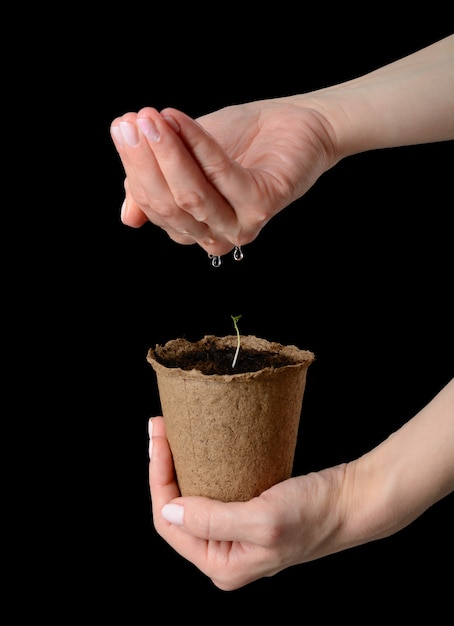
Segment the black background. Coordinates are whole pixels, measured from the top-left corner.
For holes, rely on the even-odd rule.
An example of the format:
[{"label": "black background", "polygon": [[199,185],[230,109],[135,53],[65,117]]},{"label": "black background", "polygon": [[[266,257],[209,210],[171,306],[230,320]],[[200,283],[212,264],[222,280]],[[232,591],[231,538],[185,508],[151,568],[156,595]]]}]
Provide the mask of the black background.
[{"label": "black background", "polygon": [[407,14],[403,20],[376,7],[359,14],[345,7],[336,14],[326,8],[308,13],[303,5],[280,6],[246,20],[243,7],[214,5],[208,9],[124,7],[95,20],[91,15],[74,16],[75,32],[58,29],[53,33],[55,44],[44,57],[42,80],[58,77],[59,90],[48,107],[48,115],[64,115],[56,131],[64,145],[48,175],[61,166],[58,181],[67,192],[55,204],[61,267],[51,266],[59,286],[59,298],[47,321],[59,320],[57,337],[60,421],[49,429],[62,435],[49,471],[50,499],[58,503],[51,527],[55,532],[50,541],[57,549],[40,602],[44,612],[54,610],[53,595],[63,598],[64,613],[97,617],[130,614],[122,623],[138,623],[140,619],[228,619],[245,610],[254,617],[298,611],[298,620],[311,616],[350,619],[391,611],[408,617],[422,607],[437,612],[451,605],[453,502],[449,496],[396,536],[293,568],[234,592],[224,593],[156,536],[151,520],[147,468],[147,420],[160,411],[154,375],[145,358],[148,347],[180,335],[194,340],[206,334],[231,334],[231,315],[242,314],[241,331],[312,350],[317,358],[308,373],[294,473],[312,471],[355,458],[376,445],[424,406],[453,377],[452,217],[453,142],[378,151],[348,158],[322,177],[306,195],[275,217],[254,242],[244,247],[244,260],[236,264],[228,255],[219,269],[212,268],[206,254],[197,246],[179,246],[150,223],[135,231],[121,224],[119,216],[123,195],[123,170],[109,135],[109,123],[117,116],[144,106],[174,106],[195,117],[229,104],[307,91],[352,78],[407,54],[450,33],[448,16],[434,5],[429,15]]}]

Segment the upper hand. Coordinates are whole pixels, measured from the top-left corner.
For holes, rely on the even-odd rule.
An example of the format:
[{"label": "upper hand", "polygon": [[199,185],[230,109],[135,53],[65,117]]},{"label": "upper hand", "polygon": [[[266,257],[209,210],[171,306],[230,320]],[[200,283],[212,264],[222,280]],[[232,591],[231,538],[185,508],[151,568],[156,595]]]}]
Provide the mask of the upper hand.
[{"label": "upper hand", "polygon": [[258,102],[228,107],[194,120],[178,110],[169,108],[161,111],[148,107],[136,113],[128,113],[114,120],[111,126],[111,133],[126,172],[125,189],[126,195],[122,213],[122,221],[129,226],[140,226],[148,220],[164,229],[174,241],[184,244],[197,243],[210,254],[221,255],[238,246],[250,243],[273,216],[307,191],[315,181],[330,165],[332,147],[323,117],[313,110],[296,104],[290,98]]}]

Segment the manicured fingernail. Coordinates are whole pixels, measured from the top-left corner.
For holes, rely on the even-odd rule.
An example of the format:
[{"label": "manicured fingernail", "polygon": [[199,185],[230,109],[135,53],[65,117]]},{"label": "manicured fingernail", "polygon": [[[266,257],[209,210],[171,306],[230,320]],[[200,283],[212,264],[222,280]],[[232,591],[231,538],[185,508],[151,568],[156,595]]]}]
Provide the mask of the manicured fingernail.
[{"label": "manicured fingernail", "polygon": [[119,127],[117,126],[111,126],[111,133],[116,142],[121,146],[124,147],[124,143],[122,135]]},{"label": "manicured fingernail", "polygon": [[121,208],[120,217],[123,222],[124,215],[126,210],[126,199],[125,199],[122,204]]},{"label": "manicured fingernail", "polygon": [[176,120],[173,117],[169,116],[163,116],[163,118],[170,127],[177,133],[181,132],[180,131],[180,127]]},{"label": "manicured fingernail", "polygon": [[160,135],[155,123],[148,118],[138,118],[137,123],[140,129],[147,138],[151,141],[155,142],[159,141]]},{"label": "manicured fingernail", "polygon": [[136,126],[129,122],[120,122],[120,128],[123,139],[125,143],[132,147],[137,145],[139,142],[139,138]]},{"label": "manicured fingernail", "polygon": [[149,445],[148,450],[149,459],[151,460],[152,455],[153,441],[152,437],[153,433],[153,426],[152,419],[149,419],[148,424],[148,425]]},{"label": "manicured fingernail", "polygon": [[183,524],[184,511],[184,507],[180,505],[174,504],[166,504],[162,509],[162,516],[169,522],[178,526],[182,526]]}]

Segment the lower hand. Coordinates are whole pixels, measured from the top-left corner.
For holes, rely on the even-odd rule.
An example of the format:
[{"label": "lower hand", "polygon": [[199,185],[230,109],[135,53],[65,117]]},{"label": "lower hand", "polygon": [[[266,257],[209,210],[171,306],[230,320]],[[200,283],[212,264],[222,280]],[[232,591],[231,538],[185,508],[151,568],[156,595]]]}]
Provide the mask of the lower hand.
[{"label": "lower hand", "polygon": [[225,503],[197,496],[181,497],[176,480],[171,453],[166,437],[163,417],[155,417],[150,422],[152,426],[152,449],[149,478],[152,501],[153,519],[156,530],[178,553],[191,562],[210,578],[217,587],[225,591],[237,589],[263,577],[274,575],[289,566],[318,558],[333,551],[333,541],[339,541],[338,496],[343,481],[345,465],[283,481],[247,502]]}]

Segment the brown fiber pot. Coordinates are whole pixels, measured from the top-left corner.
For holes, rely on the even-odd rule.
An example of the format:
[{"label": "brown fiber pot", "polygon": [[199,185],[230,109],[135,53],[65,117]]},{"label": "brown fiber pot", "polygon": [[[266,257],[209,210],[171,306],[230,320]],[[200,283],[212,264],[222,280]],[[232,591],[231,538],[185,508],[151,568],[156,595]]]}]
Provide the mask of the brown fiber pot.
[{"label": "brown fiber pot", "polygon": [[[252,336],[242,336],[240,353],[235,368],[224,374],[208,374],[201,372],[195,360],[192,365],[179,366],[179,360],[196,351],[209,360],[214,350],[227,355],[231,364],[237,343],[237,336],[217,337],[208,335],[196,343],[183,339],[175,339],[149,350],[147,357],[156,374],[161,407],[179,486],[182,495],[198,495],[224,501],[247,501],[273,485],[290,477],[292,473],[307,370],[315,358],[313,353],[292,345],[286,346]],[[284,358],[284,364],[260,367],[257,371],[241,371],[241,364],[249,354],[261,359],[268,353]]]}]

